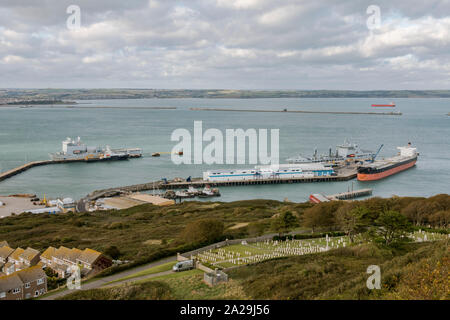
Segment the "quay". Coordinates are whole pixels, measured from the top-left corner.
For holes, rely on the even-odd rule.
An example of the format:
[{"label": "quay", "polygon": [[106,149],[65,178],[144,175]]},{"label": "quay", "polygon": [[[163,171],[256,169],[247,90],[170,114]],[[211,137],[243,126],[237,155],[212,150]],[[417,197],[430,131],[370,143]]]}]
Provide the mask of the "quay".
[{"label": "quay", "polygon": [[293,113],[316,114],[340,114],[371,115],[402,115],[402,112],[354,112],[348,111],[350,112],[342,111],[318,111],[296,110],[289,110],[285,109],[281,110],[274,110],[252,109],[238,109],[216,108],[202,108],[197,107],[193,108],[190,108],[190,110],[195,111],[216,111],[239,112],[260,112],[283,113]]},{"label": "quay", "polygon": [[307,183],[320,182],[326,182],[347,181],[355,178],[357,174],[356,165],[337,169],[337,175],[331,176],[323,176],[281,179],[271,178],[260,178],[251,180],[237,181],[216,181],[214,182],[206,181],[201,178],[194,178],[189,181],[180,181],[180,179],[168,180],[162,180],[141,184],[98,190],[91,193],[81,200],[81,202],[87,202],[94,201],[100,198],[117,196],[126,193],[131,193],[144,191],[161,190],[187,189],[191,186],[195,188],[202,188],[207,185],[211,187],[238,186],[260,185],[279,184]]}]

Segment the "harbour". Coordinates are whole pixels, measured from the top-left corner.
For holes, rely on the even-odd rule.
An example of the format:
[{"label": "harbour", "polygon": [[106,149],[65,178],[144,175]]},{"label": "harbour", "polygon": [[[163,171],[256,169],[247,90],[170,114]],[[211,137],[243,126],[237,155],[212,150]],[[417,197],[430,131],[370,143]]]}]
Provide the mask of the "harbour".
[{"label": "harbour", "polygon": [[[169,151],[174,144],[169,140],[173,128],[191,128],[194,120],[202,119],[206,127],[224,130],[230,126],[243,129],[264,127],[280,129],[280,162],[299,154],[310,157],[318,147],[318,160],[323,152],[327,157],[330,149],[339,144],[347,138],[365,149],[376,151],[381,143],[386,144],[377,158],[389,157],[396,153],[396,147],[412,141],[422,155],[414,168],[379,181],[354,181],[356,189],[373,188],[373,196],[388,197],[394,195],[432,195],[448,189],[449,169],[444,159],[448,159],[448,118],[441,117],[448,112],[447,99],[427,99],[428,109],[423,109],[423,99],[396,99],[397,107],[401,105],[403,113],[402,117],[377,117],[375,122],[358,115],[338,115],[330,118],[317,114],[292,115],[288,117],[281,113],[245,113],[222,112],[219,117],[216,112],[190,111],[191,107],[209,107],[250,109],[254,108],[272,110],[283,107],[294,110],[298,105],[312,106],[319,111],[335,110],[352,111],[372,110],[369,104],[386,100],[362,99],[260,99],[255,100],[237,99],[176,99],[172,100],[154,99],[136,100],[108,100],[88,101],[90,106],[122,106],[118,109],[62,108],[35,107],[26,109],[11,107],[2,108],[3,115],[10,120],[2,123],[5,134],[0,136],[3,148],[0,161],[0,175],[28,163],[46,159],[48,154],[60,150],[59,146],[64,137],[82,135],[82,139],[93,145],[108,145],[127,148],[140,147],[145,151],[143,157],[132,161],[82,162],[63,162],[56,165],[35,165],[32,170],[27,170],[0,181],[0,194],[31,193],[41,196],[81,199],[93,191],[141,184],[145,182],[158,181],[164,176],[170,181],[177,177],[185,179],[189,176],[201,178],[204,171],[223,168],[219,165],[174,165],[170,155],[161,151]],[[231,183],[221,191],[220,201],[230,201],[260,198],[280,200],[306,201],[311,193],[337,194],[348,187],[346,181],[330,177],[316,179],[321,182],[328,179],[329,183],[294,182],[290,183],[259,180],[248,184]],[[137,109],[144,106],[176,106],[177,110]],[[160,151],[161,157],[151,157],[151,152]],[[223,166],[226,170],[246,166]],[[68,117],[84,121],[66,121]],[[132,113],[127,111],[128,106],[135,108]],[[45,125],[47,119],[51,120],[51,126]]]}]

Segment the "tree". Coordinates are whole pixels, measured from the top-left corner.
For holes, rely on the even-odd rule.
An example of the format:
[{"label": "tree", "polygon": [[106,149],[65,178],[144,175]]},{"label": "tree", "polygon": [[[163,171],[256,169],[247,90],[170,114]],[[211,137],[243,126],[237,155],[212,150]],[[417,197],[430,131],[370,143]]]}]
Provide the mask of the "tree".
[{"label": "tree", "polygon": [[290,231],[294,228],[299,225],[297,217],[295,217],[290,211],[286,211],[282,213],[277,218],[273,220],[271,226],[273,231],[278,232],[280,237],[281,236],[285,233],[289,232]]},{"label": "tree", "polygon": [[352,207],[354,206],[350,204],[346,206],[343,206],[336,211],[335,219],[339,227],[349,236],[350,242],[354,242],[354,236],[366,230],[368,224],[368,220],[369,210],[366,208],[361,206],[357,207]]},{"label": "tree", "polygon": [[378,218],[375,222],[376,226],[374,232],[375,230],[375,235],[382,237],[386,245],[389,245],[401,239],[407,232],[411,230],[411,224],[406,217],[399,213],[400,212],[389,210],[391,211],[386,211],[380,214]]},{"label": "tree", "polygon": [[330,202],[326,202],[314,205],[314,206],[305,210],[303,214],[302,224],[306,227],[311,228],[313,232],[317,228],[331,228],[335,223],[334,214],[337,209],[341,206],[341,201],[332,201]]},{"label": "tree", "polygon": [[189,243],[209,243],[220,240],[221,237],[223,236],[224,226],[223,222],[215,219],[204,219],[189,223],[186,227],[184,231],[181,236],[182,240],[183,240]]},{"label": "tree", "polygon": [[115,259],[114,260],[119,258],[121,254],[120,250],[115,246],[109,246],[105,251],[104,253],[113,259]]}]

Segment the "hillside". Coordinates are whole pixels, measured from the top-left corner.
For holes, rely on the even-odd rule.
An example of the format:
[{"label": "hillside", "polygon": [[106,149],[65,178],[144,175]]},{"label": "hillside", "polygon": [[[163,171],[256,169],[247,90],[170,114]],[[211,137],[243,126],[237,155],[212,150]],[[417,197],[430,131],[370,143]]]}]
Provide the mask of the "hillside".
[{"label": "hillside", "polygon": [[[64,300],[83,299],[114,300],[119,299],[278,299],[284,300],[308,299],[450,299],[450,290],[448,278],[450,263],[448,240],[434,243],[422,243],[408,244],[395,249],[390,249],[368,245],[340,249],[312,256],[308,255],[278,259],[241,267],[229,271],[230,281],[211,288],[202,282],[203,275],[197,270],[160,277],[150,281],[145,281],[103,289],[81,291],[65,296]],[[376,264],[381,267],[381,290],[368,290],[365,282],[369,276],[366,272],[367,266]]]}]

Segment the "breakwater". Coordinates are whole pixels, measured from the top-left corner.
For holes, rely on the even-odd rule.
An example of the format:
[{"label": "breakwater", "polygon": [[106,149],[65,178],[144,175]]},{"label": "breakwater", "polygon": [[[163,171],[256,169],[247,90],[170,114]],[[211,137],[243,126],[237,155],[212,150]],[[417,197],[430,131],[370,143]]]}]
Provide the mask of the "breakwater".
[{"label": "breakwater", "polygon": [[403,114],[400,112],[369,112],[337,111],[319,111],[297,110],[289,110],[285,109],[279,110],[275,110],[253,109],[239,109],[217,108],[201,108],[195,107],[197,108],[190,108],[190,110],[195,111],[215,111],[238,112],[255,112],[278,113],[292,113],[315,114],[330,114],[365,115],[389,115],[398,116]]}]

